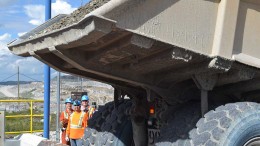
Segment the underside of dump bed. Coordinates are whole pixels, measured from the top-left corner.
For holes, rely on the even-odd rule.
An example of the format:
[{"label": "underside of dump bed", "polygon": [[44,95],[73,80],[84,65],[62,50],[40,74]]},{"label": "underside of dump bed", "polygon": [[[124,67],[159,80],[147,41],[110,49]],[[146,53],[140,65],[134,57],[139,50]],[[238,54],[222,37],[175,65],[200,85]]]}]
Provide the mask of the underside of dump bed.
[{"label": "underside of dump bed", "polygon": [[[170,98],[179,101],[185,100],[186,97],[197,96],[199,85],[195,82],[200,78],[204,78],[204,82],[208,84],[214,84],[215,89],[211,92],[222,94],[239,94],[239,96],[246,93],[258,93],[257,87],[260,83],[259,73],[256,67],[246,65],[235,60],[221,55],[210,55],[202,51],[195,50],[168,41],[160,37],[148,35],[139,31],[129,29],[121,24],[119,20],[117,21],[97,15],[90,15],[75,24],[41,35],[17,40],[9,44],[10,50],[15,54],[22,56],[32,56],[49,65],[56,70],[89,78],[117,86],[129,91],[141,90],[146,91],[151,90],[161,97],[168,99]],[[153,30],[156,29],[152,27],[147,29]],[[209,1],[210,5],[214,1]],[[134,2],[129,2],[133,5]]]}]

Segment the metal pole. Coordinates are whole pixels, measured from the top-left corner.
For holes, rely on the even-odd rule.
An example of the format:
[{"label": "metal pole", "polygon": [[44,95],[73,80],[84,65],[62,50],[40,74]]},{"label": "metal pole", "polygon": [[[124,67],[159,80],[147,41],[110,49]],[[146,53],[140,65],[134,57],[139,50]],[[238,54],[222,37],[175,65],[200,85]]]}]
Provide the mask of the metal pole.
[{"label": "metal pole", "polygon": [[0,109],[0,128],[1,126],[0,131],[0,145],[3,146],[4,146],[5,140],[5,128],[1,128],[4,127],[5,127],[5,109]]},{"label": "metal pole", "polygon": [[60,124],[59,120],[60,114],[60,72],[58,72],[57,79],[57,112],[56,116],[57,114],[56,119],[56,141],[59,142],[60,140],[60,130],[59,132],[60,127],[59,122]]},{"label": "metal pole", "polygon": [[30,131],[32,134],[33,130],[33,101],[30,101]]},{"label": "metal pole", "polygon": [[208,91],[206,90],[201,89],[201,110],[202,116],[203,118],[204,114],[206,114],[208,111]]},{"label": "metal pole", "polygon": [[17,82],[18,80],[17,84],[18,88],[18,93],[17,94],[19,100],[20,97],[20,93],[19,88],[20,90],[19,83],[19,65],[18,68],[18,78]]},{"label": "metal pole", "polygon": [[[80,90],[78,86],[77,87],[77,91],[79,91]],[[77,85],[78,83],[80,78],[79,77],[78,75],[78,80]]]},{"label": "metal pole", "polygon": [[20,81],[19,77],[20,79],[19,75],[20,71],[19,73],[19,65],[18,67],[17,80],[17,89],[18,87],[17,91],[18,89],[17,94],[18,100],[20,97]]},{"label": "metal pole", "polygon": [[83,92],[83,78],[81,78],[81,92]]},{"label": "metal pole", "polygon": [[[50,113],[50,68],[49,66],[45,64],[44,67],[44,134],[43,136],[48,139],[49,139],[49,127],[50,119],[49,121]],[[45,20],[47,20],[51,18],[51,0],[45,0]]]}]

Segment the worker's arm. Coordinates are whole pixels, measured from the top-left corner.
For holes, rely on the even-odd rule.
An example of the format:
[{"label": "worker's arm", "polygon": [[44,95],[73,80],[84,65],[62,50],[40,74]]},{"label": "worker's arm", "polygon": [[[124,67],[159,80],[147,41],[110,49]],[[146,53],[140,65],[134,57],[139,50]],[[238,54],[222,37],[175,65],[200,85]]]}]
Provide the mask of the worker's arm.
[{"label": "worker's arm", "polygon": [[64,112],[61,112],[60,117],[60,121],[63,121],[64,117]]},{"label": "worker's arm", "polygon": [[61,112],[60,117],[60,123],[62,128],[63,126],[64,122],[63,124],[64,116],[64,112]]},{"label": "worker's arm", "polygon": [[61,113],[60,119],[60,123],[62,128],[66,128],[68,123],[68,119],[65,118],[65,112],[67,111],[65,111]]},{"label": "worker's arm", "polygon": [[68,124],[66,128],[66,136],[68,136],[69,138],[70,132],[70,122],[71,122],[69,118],[68,123]]}]

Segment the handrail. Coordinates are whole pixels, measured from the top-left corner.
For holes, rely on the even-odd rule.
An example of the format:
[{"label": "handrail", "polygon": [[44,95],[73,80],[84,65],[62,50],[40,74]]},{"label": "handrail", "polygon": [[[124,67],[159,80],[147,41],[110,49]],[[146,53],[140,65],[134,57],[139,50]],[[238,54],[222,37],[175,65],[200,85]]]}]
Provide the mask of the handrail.
[{"label": "handrail", "polygon": [[30,117],[30,130],[28,131],[15,131],[5,132],[5,134],[13,134],[28,133],[39,132],[43,132],[43,130],[33,130],[33,117],[43,117],[43,114],[35,114],[34,116],[33,111],[33,103],[36,102],[45,102],[42,100],[29,100],[24,99],[20,100],[0,100],[0,102],[29,102],[30,104],[30,114],[28,115],[19,115],[5,116],[5,118],[17,118]]},{"label": "handrail", "polygon": [[32,100],[22,99],[20,100],[0,100],[0,102],[32,102],[30,101],[37,102],[43,102],[43,100]]},{"label": "handrail", "polygon": [[30,116],[35,117],[42,117],[44,115],[42,114],[40,115],[21,115],[7,116],[4,117],[8,118],[15,118],[18,117],[16,118],[21,117],[32,117]]}]

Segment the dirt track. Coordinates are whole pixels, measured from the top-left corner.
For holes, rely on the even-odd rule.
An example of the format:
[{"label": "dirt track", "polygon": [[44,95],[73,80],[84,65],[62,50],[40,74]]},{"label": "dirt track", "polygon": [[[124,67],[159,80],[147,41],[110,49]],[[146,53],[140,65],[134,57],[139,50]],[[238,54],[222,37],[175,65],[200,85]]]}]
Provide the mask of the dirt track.
[{"label": "dirt track", "polygon": [[0,92],[4,94],[5,96],[10,97],[17,97],[17,93],[14,93],[9,90],[14,86],[1,86],[0,88]]}]

